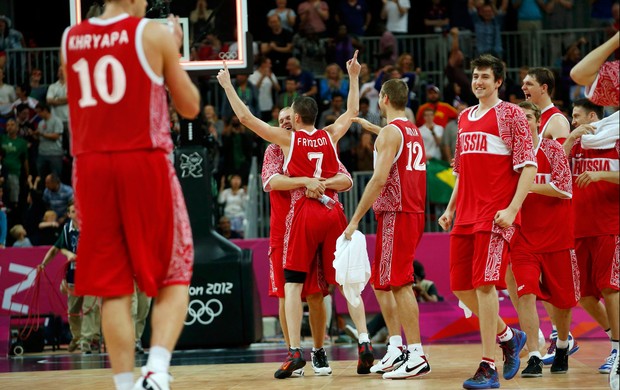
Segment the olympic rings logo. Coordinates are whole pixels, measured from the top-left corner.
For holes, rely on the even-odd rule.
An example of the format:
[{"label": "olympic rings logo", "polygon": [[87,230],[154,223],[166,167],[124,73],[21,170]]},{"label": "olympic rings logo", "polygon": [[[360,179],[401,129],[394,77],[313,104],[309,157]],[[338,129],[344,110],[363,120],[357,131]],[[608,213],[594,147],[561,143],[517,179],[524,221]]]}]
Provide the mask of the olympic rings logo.
[{"label": "olympic rings logo", "polygon": [[225,60],[235,60],[237,57],[237,52],[220,52],[219,55],[220,59]]},{"label": "olympic rings logo", "polygon": [[220,300],[216,299],[211,299],[206,302],[196,299],[190,302],[188,306],[187,313],[189,320],[184,321],[184,325],[193,325],[197,320],[200,324],[205,325],[212,323],[215,318],[221,314],[223,310],[223,306]]}]

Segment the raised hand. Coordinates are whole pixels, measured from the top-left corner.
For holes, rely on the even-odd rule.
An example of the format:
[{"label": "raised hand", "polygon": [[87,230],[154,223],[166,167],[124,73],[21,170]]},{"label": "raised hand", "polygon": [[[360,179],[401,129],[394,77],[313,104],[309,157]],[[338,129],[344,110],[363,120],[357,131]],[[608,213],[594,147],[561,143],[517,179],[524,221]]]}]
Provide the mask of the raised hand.
[{"label": "raised hand", "polygon": [[361,67],[361,66],[357,60],[357,55],[358,57],[359,50],[356,50],[353,56],[350,60],[347,61],[346,66],[348,73],[350,77],[358,77],[360,73]]},{"label": "raised hand", "polygon": [[224,68],[219,71],[217,75],[217,79],[220,85],[224,88],[225,88],[232,85],[230,74],[225,60],[224,62],[223,60]]}]

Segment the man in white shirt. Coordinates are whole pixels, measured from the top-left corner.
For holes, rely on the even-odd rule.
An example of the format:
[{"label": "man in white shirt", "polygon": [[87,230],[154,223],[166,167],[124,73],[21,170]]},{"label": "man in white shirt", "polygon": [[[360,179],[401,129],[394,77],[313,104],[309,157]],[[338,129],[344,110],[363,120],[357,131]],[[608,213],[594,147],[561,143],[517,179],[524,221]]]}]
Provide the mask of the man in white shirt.
[{"label": "man in white shirt", "polygon": [[423,112],[424,124],[419,129],[423,139],[427,159],[432,159],[430,158],[441,160],[442,156],[441,150],[442,146],[442,139],[444,131],[444,128],[434,123],[435,114],[433,108],[428,108]]},{"label": "man in white shirt", "polygon": [[58,74],[58,81],[50,85],[47,92],[46,99],[47,103],[50,107],[53,116],[61,120],[66,129],[68,121],[68,115],[67,92],[64,74],[60,68]]}]

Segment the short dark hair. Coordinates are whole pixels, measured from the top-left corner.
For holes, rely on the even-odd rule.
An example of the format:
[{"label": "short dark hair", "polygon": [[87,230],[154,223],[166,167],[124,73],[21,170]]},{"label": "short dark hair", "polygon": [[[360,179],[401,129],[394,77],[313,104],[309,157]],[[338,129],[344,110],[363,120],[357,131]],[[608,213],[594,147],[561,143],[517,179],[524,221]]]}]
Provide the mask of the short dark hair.
[{"label": "short dark hair", "polygon": [[555,87],[555,78],[552,71],[546,68],[540,67],[535,67],[528,70],[527,74],[535,78],[537,82],[541,85],[546,84],[548,88],[548,92],[551,96]]},{"label": "short dark hair", "polygon": [[305,96],[299,96],[294,99],[292,106],[294,113],[300,115],[301,119],[304,124],[315,124],[318,112],[318,107],[316,102],[313,98]]},{"label": "short dark hair", "polygon": [[370,103],[369,99],[365,97],[361,97],[359,101],[359,105],[365,104],[369,105]]},{"label": "short dark hair", "polygon": [[16,111],[18,114],[25,110],[30,110],[30,106],[29,108],[28,104],[22,103],[18,105],[17,104]]},{"label": "short dark hair", "polygon": [[603,119],[604,115],[604,107],[602,106],[597,105],[588,99],[586,98],[582,98],[577,100],[573,103],[573,107],[579,107],[583,108],[586,112],[586,113],[593,112],[597,115],[598,119]]},{"label": "short dark hair", "polygon": [[400,79],[392,79],[385,82],[382,87],[381,91],[384,95],[388,96],[390,103],[394,108],[400,110],[405,109],[408,99],[409,90],[406,83]]},{"label": "short dark hair", "polygon": [[470,65],[472,70],[479,69],[491,69],[496,81],[501,80],[503,84],[505,77],[505,67],[502,61],[498,58],[489,54],[484,54],[471,61]]},{"label": "short dark hair", "polygon": [[44,111],[50,112],[50,107],[46,103],[40,102],[38,104],[37,102],[36,108],[41,110]]},{"label": "short dark hair", "polygon": [[28,82],[24,82],[18,85],[17,85],[22,91],[26,96],[29,96],[32,90],[32,89],[29,83]]}]

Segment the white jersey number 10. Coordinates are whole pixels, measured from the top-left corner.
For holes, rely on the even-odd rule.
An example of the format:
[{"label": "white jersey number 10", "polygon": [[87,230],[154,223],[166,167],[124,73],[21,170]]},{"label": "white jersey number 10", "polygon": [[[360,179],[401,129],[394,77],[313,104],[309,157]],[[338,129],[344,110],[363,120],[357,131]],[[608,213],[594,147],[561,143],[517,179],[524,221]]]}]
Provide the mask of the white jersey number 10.
[{"label": "white jersey number 10", "polygon": [[[113,56],[109,55],[105,55],[98,60],[93,69],[92,77],[98,97],[104,102],[110,104],[115,104],[119,102],[125,94],[127,85],[125,72],[121,63]],[[98,102],[94,96],[91,86],[91,80],[90,65],[86,59],[82,58],[71,67],[78,74],[81,92],[81,96],[78,103],[81,108],[96,106]],[[108,67],[112,78],[111,87],[111,92],[108,88]]]}]

